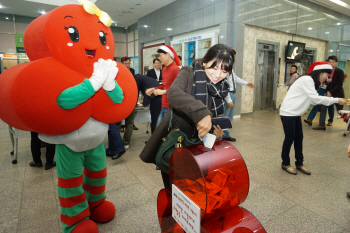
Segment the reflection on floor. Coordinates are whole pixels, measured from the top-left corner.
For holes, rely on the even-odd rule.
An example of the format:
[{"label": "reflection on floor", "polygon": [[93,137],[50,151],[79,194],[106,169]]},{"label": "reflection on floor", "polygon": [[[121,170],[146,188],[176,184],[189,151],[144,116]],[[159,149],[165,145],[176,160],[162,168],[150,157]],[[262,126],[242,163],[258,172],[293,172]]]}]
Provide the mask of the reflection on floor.
[{"label": "reflection on floor", "polygon": [[[296,176],[288,174],[281,169],[280,153],[284,135],[278,112],[260,111],[254,113],[242,115],[241,119],[234,120],[231,136],[238,138],[234,144],[244,157],[250,176],[250,191],[247,199],[242,206],[246,208],[253,213],[269,233],[300,232],[350,232],[350,199],[346,199],[346,192],[350,190],[350,160],[347,156],[346,151],[350,142],[349,137],[342,137],[345,124],[342,120],[336,120],[332,127],[328,127],[326,131],[315,131],[303,122],[304,138],[304,149],[305,165],[313,172],[310,177],[299,172]],[[11,145],[6,124],[0,121],[0,168],[0,232],[37,232],[61,232],[61,226],[59,220],[59,204],[56,185],[57,181],[56,168],[46,171],[42,168],[33,168],[28,165],[32,158],[29,145],[29,139],[19,139],[18,164],[13,165],[10,153]],[[100,232],[137,233],[143,232],[148,233],[159,232],[156,209],[156,199],[158,191],[163,187],[160,172],[156,170],[154,165],[143,163],[138,156],[149,136],[146,132],[146,124],[138,124],[139,130],[134,132],[130,149],[119,159],[113,161],[108,157],[107,199],[115,204],[117,210],[116,219],[106,224],[99,224]],[[314,123],[315,127],[318,122],[318,115]],[[293,159],[294,155],[293,148],[291,154]]]}]

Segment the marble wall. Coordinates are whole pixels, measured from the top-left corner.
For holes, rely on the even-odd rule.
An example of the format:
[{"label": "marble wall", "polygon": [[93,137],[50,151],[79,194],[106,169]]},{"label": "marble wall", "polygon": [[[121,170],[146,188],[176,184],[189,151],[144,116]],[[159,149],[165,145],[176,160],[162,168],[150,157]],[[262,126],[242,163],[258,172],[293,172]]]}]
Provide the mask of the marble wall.
[{"label": "marble wall", "polygon": [[[317,56],[316,61],[323,61],[325,56],[326,42],[321,40],[299,36],[294,36],[290,34],[272,30],[251,26],[245,25],[244,38],[244,46],[243,69],[243,74],[242,78],[247,81],[254,83],[255,75],[256,47],[257,40],[262,40],[267,41],[276,42],[280,43],[279,54],[280,59],[281,57],[279,84],[284,83],[285,67],[284,55],[285,51],[284,49],[290,39],[291,40],[306,43],[306,48],[317,49]],[[246,113],[253,112],[254,108],[254,90],[246,87],[242,87],[241,108],[241,113]],[[277,87],[276,103],[276,107],[278,108],[286,94],[288,88],[282,87]]]}]

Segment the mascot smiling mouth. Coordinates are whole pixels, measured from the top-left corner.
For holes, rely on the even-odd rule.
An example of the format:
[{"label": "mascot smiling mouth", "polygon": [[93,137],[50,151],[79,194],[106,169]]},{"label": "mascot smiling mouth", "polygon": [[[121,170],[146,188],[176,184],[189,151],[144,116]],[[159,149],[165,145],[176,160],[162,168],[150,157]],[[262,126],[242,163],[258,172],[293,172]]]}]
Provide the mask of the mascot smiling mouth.
[{"label": "mascot smiling mouth", "polygon": [[95,58],[96,50],[91,50],[85,49],[87,57],[90,59],[94,59]]}]

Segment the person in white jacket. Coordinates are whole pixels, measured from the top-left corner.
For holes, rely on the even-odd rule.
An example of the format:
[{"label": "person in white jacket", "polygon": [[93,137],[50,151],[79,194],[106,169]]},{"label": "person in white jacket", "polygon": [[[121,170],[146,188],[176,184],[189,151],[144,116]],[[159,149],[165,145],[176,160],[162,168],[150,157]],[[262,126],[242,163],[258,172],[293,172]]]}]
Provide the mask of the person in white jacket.
[{"label": "person in white jacket", "polygon": [[327,78],[332,71],[332,66],[327,62],[315,62],[310,66],[312,72],[297,79],[287,93],[282,103],[280,110],[280,115],[285,135],[285,138],[283,143],[281,156],[282,158],[282,169],[291,174],[297,175],[296,171],[290,164],[290,149],[294,141],[295,158],[296,160],[295,164],[297,169],[310,176],[311,172],[302,164],[304,159],[302,149],[303,135],[302,128],[301,117],[307,110],[311,103],[314,104],[330,105],[336,103],[343,105],[347,104],[347,100],[342,98],[338,98],[319,96],[316,90],[319,88],[320,84],[324,83]]}]

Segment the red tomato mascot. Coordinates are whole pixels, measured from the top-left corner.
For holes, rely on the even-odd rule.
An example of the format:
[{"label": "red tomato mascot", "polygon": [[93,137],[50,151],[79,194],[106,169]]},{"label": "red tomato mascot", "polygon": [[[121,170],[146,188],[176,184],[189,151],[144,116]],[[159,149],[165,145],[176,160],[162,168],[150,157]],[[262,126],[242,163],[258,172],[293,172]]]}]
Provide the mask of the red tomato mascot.
[{"label": "red tomato mascot", "polygon": [[63,226],[63,232],[98,232],[98,228],[95,222],[107,222],[113,219],[115,215],[115,206],[110,202],[106,201],[105,188],[106,174],[106,158],[103,140],[108,130],[108,123],[118,122],[126,118],[134,109],[137,99],[137,89],[135,81],[131,73],[126,67],[111,60],[114,53],[114,39],[110,28],[111,20],[107,13],[101,11],[92,3],[86,0],[78,0],[82,5],[66,5],[58,8],[36,19],[28,26],[24,36],[24,47],[31,62],[12,67],[0,75],[0,118],[13,127],[24,130],[38,132],[41,139],[46,142],[56,144],[56,157],[58,180],[58,192],[61,208],[61,219]]}]

